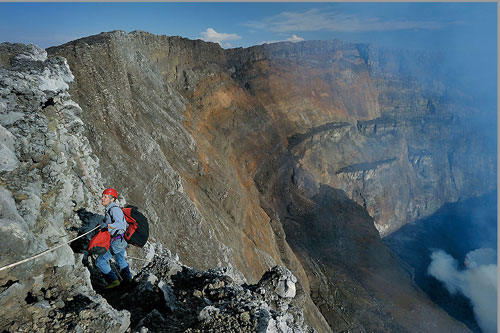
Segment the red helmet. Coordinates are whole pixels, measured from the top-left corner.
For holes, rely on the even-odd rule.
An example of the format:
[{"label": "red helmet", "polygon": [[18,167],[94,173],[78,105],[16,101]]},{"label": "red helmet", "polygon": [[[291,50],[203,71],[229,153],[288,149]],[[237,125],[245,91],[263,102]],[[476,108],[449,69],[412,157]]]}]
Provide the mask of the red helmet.
[{"label": "red helmet", "polygon": [[103,195],[107,194],[110,195],[116,199],[117,199],[118,194],[116,190],[113,188],[108,188],[104,190],[102,194]]}]

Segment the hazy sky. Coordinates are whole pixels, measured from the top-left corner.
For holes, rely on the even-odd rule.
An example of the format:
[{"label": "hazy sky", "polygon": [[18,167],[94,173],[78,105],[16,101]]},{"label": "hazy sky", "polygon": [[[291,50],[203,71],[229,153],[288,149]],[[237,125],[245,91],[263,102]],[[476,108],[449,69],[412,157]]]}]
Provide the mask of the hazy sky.
[{"label": "hazy sky", "polygon": [[434,2],[395,3],[387,2],[350,3],[346,2],[251,2],[181,3],[159,2],[149,3],[132,2],[36,3],[27,2],[13,3],[0,2],[0,41],[32,43],[44,48],[106,31],[119,30],[127,31],[142,30],[160,35],[177,36],[216,42],[225,48],[236,47],[246,47],[267,42],[281,41],[322,40],[340,39],[344,41],[370,43],[380,46],[413,49],[422,49],[444,52],[448,57],[449,62],[474,76],[474,86],[484,82],[496,85],[497,61],[497,2]]},{"label": "hazy sky", "polygon": [[249,3],[56,3],[0,3],[0,41],[34,43],[41,47],[49,47],[105,31],[118,30],[130,31],[142,30],[161,35],[176,35],[194,39],[202,39],[218,42],[224,47],[246,47],[267,42],[287,40],[322,40],[339,39],[356,42],[370,42],[375,44],[408,48],[439,49],[449,47],[467,49],[496,43],[497,21],[497,3],[347,3],[337,2],[321,3],[297,2]]}]

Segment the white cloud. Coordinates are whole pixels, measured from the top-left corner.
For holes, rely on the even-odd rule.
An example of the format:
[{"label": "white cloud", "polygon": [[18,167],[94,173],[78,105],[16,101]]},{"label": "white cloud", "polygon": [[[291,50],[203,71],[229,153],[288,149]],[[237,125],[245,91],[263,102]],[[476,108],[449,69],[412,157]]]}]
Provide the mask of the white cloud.
[{"label": "white cloud", "polygon": [[263,29],[275,32],[308,31],[320,31],[353,32],[376,31],[402,30],[413,29],[421,29],[432,30],[439,29],[450,23],[447,23],[435,20],[386,20],[376,17],[366,18],[352,14],[345,14],[333,11],[324,11],[317,9],[313,9],[303,12],[284,12],[277,15],[265,18],[259,21],[251,21],[243,25],[258,29]]},{"label": "white cloud", "polygon": [[497,326],[497,294],[498,288],[497,283],[498,275],[496,250],[490,249],[478,249],[467,254],[465,262],[466,266],[466,270],[459,270],[457,261],[452,256],[441,250],[433,252],[431,256],[432,261],[428,269],[428,273],[440,281],[444,283],[449,292],[453,294],[459,292],[470,299],[478,324],[485,333],[496,332]]},{"label": "white cloud", "polygon": [[293,34],[292,37],[287,38],[286,41],[297,42],[304,41],[304,38],[300,37],[296,36],[298,35]]},{"label": "white cloud", "polygon": [[283,40],[279,40],[269,41],[261,42],[260,44],[268,43],[266,44],[268,44],[280,42],[285,42],[287,41],[296,43],[297,42],[304,41],[304,38],[298,36],[294,34],[292,36],[287,38]]},{"label": "white cloud", "polygon": [[204,41],[215,42],[223,46],[223,42],[224,43],[224,47],[231,47],[231,44],[226,41],[228,41],[241,39],[240,35],[235,34],[221,33],[216,32],[213,28],[207,28],[207,30],[203,32],[201,32],[202,38]]}]

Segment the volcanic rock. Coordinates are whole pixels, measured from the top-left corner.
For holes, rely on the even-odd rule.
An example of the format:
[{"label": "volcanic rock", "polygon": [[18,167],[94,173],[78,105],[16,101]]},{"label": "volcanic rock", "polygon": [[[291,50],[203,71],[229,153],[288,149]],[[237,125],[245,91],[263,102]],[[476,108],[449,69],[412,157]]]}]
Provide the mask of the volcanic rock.
[{"label": "volcanic rock", "polygon": [[[274,287],[285,283],[289,289],[295,290],[296,279],[290,271],[284,267],[276,266],[266,272],[257,285],[235,284],[233,270],[223,267],[206,271],[198,271],[184,265],[166,249],[159,248],[150,263],[141,269],[140,273],[134,277],[132,285],[125,287],[118,293],[110,293],[105,296],[111,304],[120,309],[127,309],[131,314],[133,332],[264,332],[314,332],[304,322],[302,309],[303,301],[289,294],[284,295],[279,288]],[[277,307],[278,302],[281,306]]]},{"label": "volcanic rock", "polygon": [[[488,140],[475,126],[461,127],[479,114],[469,97],[435,74],[436,57],[408,52],[395,52],[339,41],[268,44],[245,49],[223,50],[218,44],[139,32],[113,31],[81,39],[44,51],[33,45],[0,43],[0,230],[0,265],[7,265],[67,241],[93,228],[103,209],[98,201],[101,189],[111,186],[119,191],[119,204],[132,203],[149,217],[151,236],[147,247],[128,249],[135,281],[117,296],[96,293],[105,282],[85,252],[87,237],[61,247],[37,259],[0,272],[0,328],[5,330],[160,331],[221,331],[223,326],[235,331],[372,331],[468,331],[436,306],[414,285],[410,273],[379,239],[406,223],[430,214],[446,202],[491,191],[496,179],[496,156]],[[166,248],[179,254],[186,266],[166,252]]]}]

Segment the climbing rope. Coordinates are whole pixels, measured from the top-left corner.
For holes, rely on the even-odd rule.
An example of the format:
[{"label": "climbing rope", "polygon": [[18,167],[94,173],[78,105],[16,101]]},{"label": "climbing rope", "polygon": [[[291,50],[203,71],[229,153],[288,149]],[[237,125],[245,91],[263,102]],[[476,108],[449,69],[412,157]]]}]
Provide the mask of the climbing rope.
[{"label": "climbing rope", "polygon": [[151,260],[147,260],[143,259],[130,256],[127,255],[127,259],[131,259],[147,262],[151,262]]},{"label": "climbing rope", "polygon": [[0,271],[10,268],[14,267],[23,263],[27,262],[44,255],[59,248],[72,242],[86,235],[99,228],[101,226],[96,226],[95,228],[73,239],[69,241],[54,247],[46,250],[38,254],[32,256],[23,260],[4,266],[0,268]]},{"label": "climbing rope", "polygon": [[[78,152],[75,146],[75,149],[76,155],[80,165],[83,170],[87,180],[87,182],[91,190],[95,196],[97,196],[97,192],[94,189],[90,180],[90,178]],[[62,117],[61,113],[55,104],[54,105],[54,106],[59,117],[64,127],[68,133],[68,134],[72,135],[75,139],[76,141],[76,137],[71,134],[67,128],[63,118]]]}]

